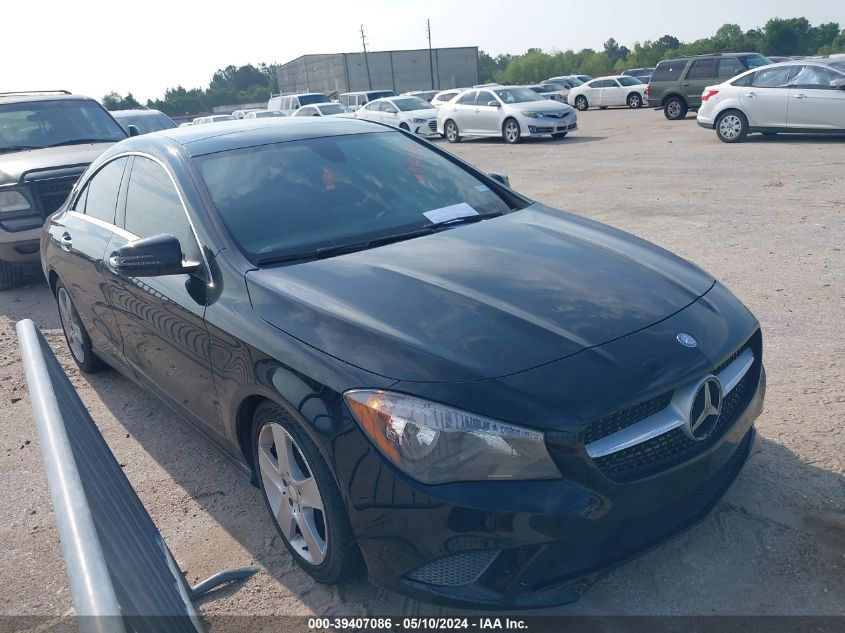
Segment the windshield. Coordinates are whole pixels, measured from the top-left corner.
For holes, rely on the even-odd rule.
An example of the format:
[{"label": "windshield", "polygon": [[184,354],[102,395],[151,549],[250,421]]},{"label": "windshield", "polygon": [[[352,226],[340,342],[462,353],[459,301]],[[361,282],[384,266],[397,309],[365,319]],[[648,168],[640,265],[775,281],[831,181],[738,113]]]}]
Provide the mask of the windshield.
[{"label": "windshield", "polygon": [[541,85],[539,86],[533,86],[529,88],[531,90],[537,93],[543,94],[553,92],[555,89],[548,85]]},{"label": "windshield", "polygon": [[301,106],[313,104],[326,102],[330,100],[326,94],[320,93],[315,94],[301,95],[298,98]]},{"label": "windshield", "polygon": [[326,116],[351,112],[351,109],[341,104],[337,103],[338,104],[332,104],[322,105],[318,107],[321,113]]},{"label": "windshield", "polygon": [[407,97],[403,98],[396,98],[391,101],[400,111],[414,111],[419,110],[434,109],[434,106],[422,99],[417,97]]},{"label": "windshield", "polygon": [[81,143],[118,141],[126,137],[126,133],[100,105],[92,101],[63,99],[0,104],[0,152],[6,152],[27,149],[36,149],[61,145]]},{"label": "windshield", "polygon": [[140,115],[122,115],[114,113],[116,119],[127,132],[129,125],[134,125],[141,134],[145,134],[165,129],[176,128],[176,124],[168,117],[162,113],[155,113]]},{"label": "windshield", "polygon": [[560,82],[554,82],[545,84],[543,85],[551,90],[554,91],[566,90],[570,88],[566,83]]},{"label": "windshield", "polygon": [[750,55],[746,55],[739,57],[748,69],[752,69],[771,64],[771,60],[759,54],[752,54]]},{"label": "windshield", "polygon": [[520,103],[544,100],[537,93],[532,90],[525,88],[506,88],[495,90],[496,95],[506,104]]},{"label": "windshield", "polygon": [[510,212],[511,206],[471,172],[424,145],[395,132],[376,132],[306,139],[221,152],[195,158],[212,199],[226,227],[246,257],[255,262],[347,244],[357,244],[422,229],[451,216]]},{"label": "windshield", "polygon": [[845,71],[845,60],[841,61],[830,62],[829,65],[834,68],[841,71]]},{"label": "windshield", "polygon": [[635,78],[626,76],[617,78],[618,83],[623,86],[627,86],[642,85],[642,82]]},{"label": "windshield", "polygon": [[372,101],[381,98],[394,96],[394,92],[391,90],[384,90],[382,91],[371,91],[366,93],[368,101]]}]

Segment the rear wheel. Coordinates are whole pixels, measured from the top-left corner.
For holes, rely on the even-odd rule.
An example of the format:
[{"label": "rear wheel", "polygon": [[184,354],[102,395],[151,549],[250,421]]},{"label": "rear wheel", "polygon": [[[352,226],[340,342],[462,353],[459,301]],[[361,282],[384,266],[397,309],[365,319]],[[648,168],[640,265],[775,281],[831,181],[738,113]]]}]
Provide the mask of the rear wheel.
[{"label": "rear wheel", "polygon": [[585,111],[589,108],[589,104],[587,99],[584,95],[580,95],[576,97],[574,104],[577,110],[581,111]]},{"label": "rear wheel", "polygon": [[679,120],[685,118],[688,111],[688,107],[685,101],[680,96],[673,96],[664,105],[664,115],[669,120]]},{"label": "rear wheel", "polygon": [[461,138],[459,132],[457,124],[453,120],[448,120],[444,127],[444,134],[447,140],[451,143],[455,143],[460,142]]},{"label": "rear wheel", "polygon": [[639,93],[635,92],[628,95],[627,102],[628,107],[632,109],[636,109],[641,108],[643,104],[642,97]]},{"label": "rear wheel", "polygon": [[85,373],[93,373],[103,368],[104,364],[93,352],[90,338],[80,318],[77,310],[66,288],[62,282],[58,281],[56,285],[56,298],[58,306],[60,319],[65,337],[72,356],[81,371]]},{"label": "rear wheel", "polygon": [[736,110],[729,110],[719,115],[716,122],[716,132],[719,139],[724,142],[729,143],[734,143],[742,141],[748,135],[748,121],[744,114]]},{"label": "rear wheel", "polygon": [[253,458],[265,502],[285,545],[299,565],[321,583],[337,583],[354,575],[362,568],[362,562],[346,512],[333,476],[313,441],[287,413],[275,403],[267,401],[258,406],[253,423]]},{"label": "rear wheel", "polygon": [[0,261],[0,290],[8,290],[20,286],[23,280],[23,269],[20,267],[8,262]]},{"label": "rear wheel", "polygon": [[503,137],[508,144],[514,144],[519,143],[521,136],[521,132],[519,124],[514,118],[507,118],[503,125]]}]

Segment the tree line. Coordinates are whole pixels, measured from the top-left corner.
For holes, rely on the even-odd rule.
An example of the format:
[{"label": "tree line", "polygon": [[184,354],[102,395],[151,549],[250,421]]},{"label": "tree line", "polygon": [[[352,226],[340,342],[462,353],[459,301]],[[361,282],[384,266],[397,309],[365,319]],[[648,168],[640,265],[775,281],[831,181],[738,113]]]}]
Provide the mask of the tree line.
[{"label": "tree line", "polygon": [[[600,76],[632,68],[651,67],[663,59],[675,56],[731,51],[759,52],[766,55],[825,55],[845,51],[845,33],[835,21],[814,26],[804,17],[787,19],[771,18],[764,27],[743,31],[737,24],[725,24],[712,36],[685,43],[670,34],[653,41],[636,42],[631,49],[611,38],[604,43],[602,50],[586,49],[547,52],[533,47],[522,55],[500,54],[494,57],[483,51],[479,51],[479,75],[482,83],[497,81],[510,84],[529,83],[560,75],[581,74]],[[215,72],[207,88],[187,89],[181,86],[166,89],[163,99],[147,100],[146,107],[160,110],[171,116],[210,112],[214,106],[267,101],[272,92],[278,92],[277,64],[261,64],[257,65],[228,66]],[[110,110],[142,107],[130,92],[126,96],[113,92],[103,97],[103,104]]]},{"label": "tree line", "polygon": [[577,52],[572,50],[546,52],[535,47],[520,55],[505,54],[494,57],[479,50],[479,73],[482,83],[495,81],[512,84],[529,83],[560,75],[583,74],[598,76],[621,72],[630,68],[654,67],[661,60],[681,55],[692,55],[728,51],[737,52],[744,51],[783,56],[796,55],[825,55],[845,51],[845,32],[836,21],[813,26],[806,18],[772,18],[761,28],[744,31],[737,24],[724,24],[713,36],[686,43],[671,35],[666,35],[654,41],[636,42],[631,49],[611,38],[604,43],[603,50],[585,49]]}]

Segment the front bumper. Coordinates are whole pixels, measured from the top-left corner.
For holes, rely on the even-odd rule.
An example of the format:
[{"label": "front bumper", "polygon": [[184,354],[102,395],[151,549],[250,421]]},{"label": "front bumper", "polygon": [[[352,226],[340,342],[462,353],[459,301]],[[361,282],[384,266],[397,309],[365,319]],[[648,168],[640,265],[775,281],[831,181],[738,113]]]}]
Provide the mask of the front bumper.
[{"label": "front bumper", "polygon": [[415,134],[424,137],[438,136],[438,126],[436,119],[419,124],[409,123],[410,131]]},{"label": "front bumper", "polygon": [[0,261],[10,262],[19,265],[37,267],[40,263],[39,244],[42,228],[36,228],[13,232],[0,230]]},{"label": "front bumper", "polygon": [[564,118],[541,117],[537,118],[522,116],[517,117],[520,124],[521,131],[521,135],[525,137],[532,136],[539,136],[572,132],[578,130],[577,116],[573,111],[569,115]]},{"label": "front bumper", "polygon": [[[541,608],[575,601],[608,570],[662,542],[703,519],[731,485],[749,457],[755,441],[753,422],[761,412],[767,384],[762,364],[755,375],[756,385],[744,408],[714,443],[688,461],[634,482],[616,483],[598,474],[592,485],[573,480],[474,482],[428,486],[409,479],[382,459],[357,430],[347,434],[340,449],[333,451],[336,466],[346,480],[350,518],[373,583],[425,600],[469,608]],[[576,457],[570,454],[556,460],[559,464]]]}]

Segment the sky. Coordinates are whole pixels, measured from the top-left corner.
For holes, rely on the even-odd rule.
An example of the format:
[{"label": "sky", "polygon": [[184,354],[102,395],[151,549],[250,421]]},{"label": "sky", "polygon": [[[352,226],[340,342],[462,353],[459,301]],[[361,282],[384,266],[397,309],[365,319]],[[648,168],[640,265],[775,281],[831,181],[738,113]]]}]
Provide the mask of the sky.
[{"label": "sky", "polygon": [[428,0],[424,2],[401,0],[321,0],[301,2],[286,0],[252,0],[248,2],[190,2],[147,0],[127,4],[93,0],[2,3],[3,33],[0,39],[0,91],[47,89],[65,89],[99,99],[108,92],[131,93],[141,102],[162,96],[167,87],[206,87],[216,69],[231,65],[285,62],[305,54],[361,51],[360,26],[364,25],[369,51],[427,47],[425,20],[430,18],[433,47],[476,46],[492,54],[524,52],[528,48],[559,49],[600,48],[610,36],[629,48],[636,41],[653,40],[670,33],[685,42],[712,35],[724,22],[738,23],[744,30],[763,26],[770,17],[807,17],[812,24],[834,21],[845,23],[845,11],[840,0],[712,0],[706,2],[654,0],[602,0],[598,2],[574,2],[562,0],[533,0],[525,5],[509,0]]}]

